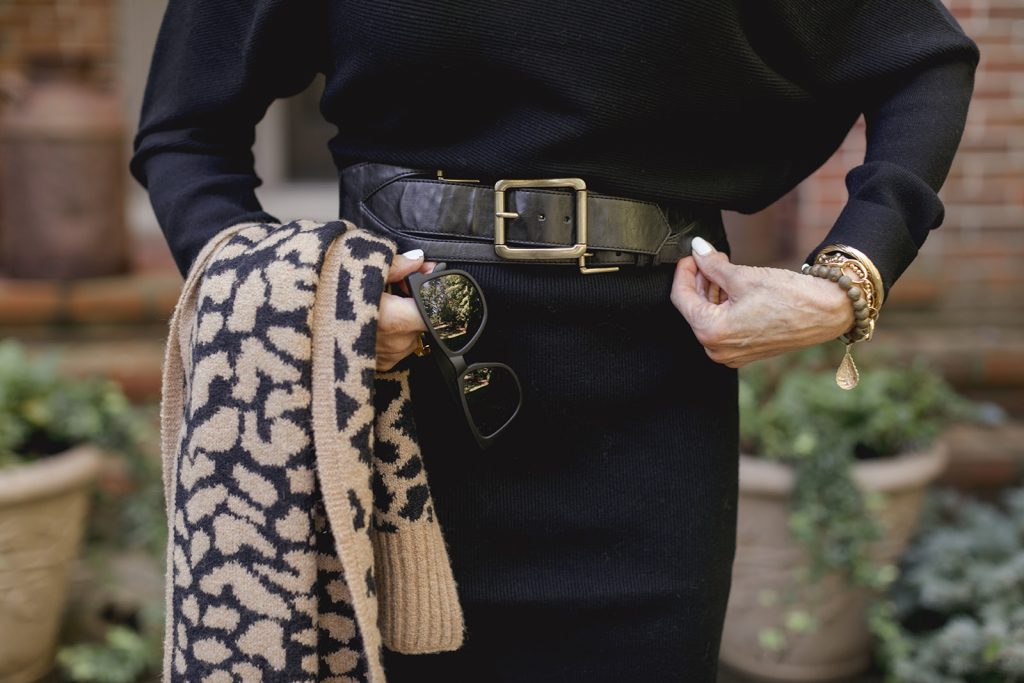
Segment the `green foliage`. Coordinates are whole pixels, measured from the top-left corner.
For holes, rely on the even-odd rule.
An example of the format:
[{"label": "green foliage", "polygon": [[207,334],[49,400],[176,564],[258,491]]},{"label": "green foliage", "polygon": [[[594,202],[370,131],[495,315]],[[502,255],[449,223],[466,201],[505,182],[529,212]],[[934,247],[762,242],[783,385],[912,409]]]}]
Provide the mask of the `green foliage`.
[{"label": "green foliage", "polygon": [[131,495],[101,490],[96,491],[95,509],[100,513],[93,516],[88,532],[90,540],[120,545],[142,546],[161,554],[165,538],[159,461],[146,451],[154,439],[151,427],[114,381],[100,377],[72,378],[61,374],[58,369],[59,356],[55,353],[30,359],[21,343],[13,339],[0,340],[0,468],[25,464],[56,454],[78,444],[92,443],[118,459],[126,485],[132,488]]},{"label": "green foliage", "polygon": [[972,418],[976,413],[973,404],[959,396],[940,374],[918,356],[909,362],[885,361],[861,370],[859,386],[849,391],[839,389],[834,382],[834,366],[825,365],[826,357],[815,347],[815,353],[791,354],[777,365],[756,364],[741,369],[741,436],[746,451],[764,457],[790,462],[818,456],[826,450],[842,457],[863,459],[888,456],[929,446],[951,420]]},{"label": "green foliage", "polygon": [[885,457],[929,446],[951,421],[975,416],[974,404],[959,396],[941,376],[918,357],[909,363],[887,360],[861,370],[860,384],[852,391],[841,390],[834,382],[835,365],[820,345],[781,358],[744,367],[740,375],[741,441],[745,452],[790,464],[797,474],[789,530],[810,549],[812,579],[832,570],[842,571],[857,583],[879,588],[892,578],[892,568],[876,567],[866,556],[868,545],[882,534],[869,511],[874,501],[865,498],[852,480],[851,467],[857,459]]},{"label": "green foliage", "polygon": [[904,569],[890,592],[890,600],[878,606],[871,624],[891,683],[1011,683],[1024,681],[1024,487],[1005,492],[1000,506],[975,501],[947,490],[930,497],[922,527],[904,558]]},{"label": "green foliage", "polygon": [[114,449],[137,443],[143,438],[142,427],[133,413],[130,403],[114,382],[104,379],[70,379],[59,374],[57,367],[58,357],[53,353],[40,359],[29,360],[21,344],[14,339],[0,340],[0,467],[27,463],[57,453],[74,445],[89,442],[105,448]]},{"label": "green foliage", "polygon": [[[790,532],[808,549],[809,563],[800,577],[813,583],[829,572],[838,572],[855,585],[878,589],[887,587],[896,577],[896,567],[875,563],[868,554],[872,543],[883,534],[873,511],[881,502],[878,495],[865,496],[852,480],[852,467],[858,459],[881,458],[928,447],[951,421],[976,417],[974,404],[959,396],[938,373],[919,358],[908,363],[892,359],[879,361],[869,368],[860,370],[860,384],[850,392],[837,387],[834,377],[839,358],[832,358],[822,345],[743,367],[740,372],[741,441],[743,452],[789,464],[796,475],[789,522]],[[766,637],[769,648],[778,646],[779,638]]]},{"label": "green foliage", "polygon": [[57,655],[58,664],[65,676],[72,681],[84,683],[133,683],[149,668],[152,658],[151,645],[138,632],[123,626],[114,626],[107,631],[105,643],[99,644],[83,644],[62,648]]},{"label": "green foliage", "polygon": [[[0,340],[0,469],[30,464],[80,444],[89,443],[102,449],[106,457],[104,480],[113,479],[93,489],[83,556],[104,575],[103,565],[113,554],[130,549],[143,549],[162,563],[166,540],[162,485],[156,433],[140,408],[133,405],[114,381],[104,378],[71,378],[59,373],[57,353],[31,358],[17,339]],[[73,681],[132,681],[142,669],[159,664],[159,648],[151,646],[159,627],[143,632],[117,625],[108,632],[106,643],[77,645],[60,649],[59,657]],[[163,611],[161,604],[143,608],[152,611]]]}]

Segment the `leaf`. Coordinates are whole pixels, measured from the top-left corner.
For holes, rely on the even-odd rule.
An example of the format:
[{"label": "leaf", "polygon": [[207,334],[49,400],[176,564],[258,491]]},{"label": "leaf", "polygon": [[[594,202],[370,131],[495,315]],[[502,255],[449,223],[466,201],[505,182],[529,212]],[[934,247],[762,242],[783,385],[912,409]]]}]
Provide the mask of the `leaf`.
[{"label": "leaf", "polygon": [[760,631],[758,635],[759,646],[766,651],[776,653],[782,651],[786,646],[786,638],[782,631],[776,628],[765,628]]},{"label": "leaf", "polygon": [[805,610],[796,609],[788,611],[785,617],[785,627],[789,630],[798,633],[804,634],[812,632],[817,629],[817,623],[813,616]]}]

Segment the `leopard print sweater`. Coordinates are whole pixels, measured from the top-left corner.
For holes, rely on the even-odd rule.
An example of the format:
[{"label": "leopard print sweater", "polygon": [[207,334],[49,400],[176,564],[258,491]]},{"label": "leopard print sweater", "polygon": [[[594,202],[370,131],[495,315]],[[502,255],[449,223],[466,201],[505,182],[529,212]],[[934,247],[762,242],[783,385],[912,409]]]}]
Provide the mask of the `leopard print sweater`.
[{"label": "leopard print sweater", "polygon": [[405,654],[457,650],[463,642],[464,623],[445,543],[434,511],[409,406],[408,371],[375,371],[376,321],[387,272],[396,251],[395,242],[345,221],[298,220],[287,223],[240,223],[224,229],[207,243],[191,268],[171,320],[163,370],[161,440],[168,535],[163,680],[196,683],[268,681],[386,682],[381,656],[382,646]]}]

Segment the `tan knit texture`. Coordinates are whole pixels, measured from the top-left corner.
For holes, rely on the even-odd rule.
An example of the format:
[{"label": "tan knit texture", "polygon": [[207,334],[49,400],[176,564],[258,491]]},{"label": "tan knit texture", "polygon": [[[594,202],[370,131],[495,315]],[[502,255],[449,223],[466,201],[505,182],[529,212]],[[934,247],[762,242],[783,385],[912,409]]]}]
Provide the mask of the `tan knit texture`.
[{"label": "tan knit texture", "polygon": [[[381,605],[380,624],[386,646],[393,651],[410,654],[455,650],[463,643],[463,619],[454,582],[450,578],[449,557],[439,525],[407,520],[400,505],[391,505],[385,513],[375,506],[375,516],[398,527],[396,533],[379,533],[373,536],[378,593]],[[396,426],[403,418],[402,412],[410,396],[408,371],[378,374],[398,384],[400,395],[378,414],[375,432],[378,440],[391,442],[402,456],[390,463],[375,458],[375,469],[389,490],[401,490],[410,484],[427,486],[425,470],[421,469],[412,478],[402,465],[413,460],[421,462],[419,447],[414,438]],[[433,515],[432,506],[428,505],[428,513]]]},{"label": "tan knit texture", "polygon": [[192,267],[171,319],[165,358],[161,410],[161,439],[169,533],[163,680],[209,682],[274,680],[385,683],[381,647],[410,654],[458,649],[463,642],[463,617],[439,521],[435,516],[409,410],[408,371],[376,373],[373,344],[379,301],[395,244],[345,221],[326,223],[302,220],[286,224],[242,223],[225,229],[207,243]]}]

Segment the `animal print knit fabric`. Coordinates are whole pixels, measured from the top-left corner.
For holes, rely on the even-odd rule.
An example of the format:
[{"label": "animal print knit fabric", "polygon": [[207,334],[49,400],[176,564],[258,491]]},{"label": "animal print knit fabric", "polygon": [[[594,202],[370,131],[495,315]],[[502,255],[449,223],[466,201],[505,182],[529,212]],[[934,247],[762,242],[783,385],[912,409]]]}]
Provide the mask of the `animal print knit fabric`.
[{"label": "animal print knit fabric", "polygon": [[464,621],[446,549],[422,464],[409,402],[408,371],[375,371],[376,325],[379,305],[396,244],[345,221],[299,220],[287,223],[244,222],[224,229],[208,242],[190,270],[171,320],[163,371],[161,438],[166,509],[169,523],[163,680],[196,683],[267,681],[386,682],[381,647],[408,654],[457,650],[463,642]]}]

